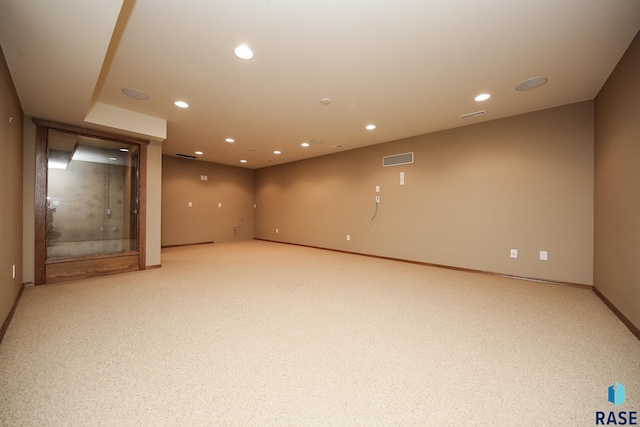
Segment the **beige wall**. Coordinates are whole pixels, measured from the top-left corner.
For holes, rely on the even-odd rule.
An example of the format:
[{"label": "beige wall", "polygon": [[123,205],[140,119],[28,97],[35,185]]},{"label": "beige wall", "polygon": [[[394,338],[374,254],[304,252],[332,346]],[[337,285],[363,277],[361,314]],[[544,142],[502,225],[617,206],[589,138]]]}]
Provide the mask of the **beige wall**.
[{"label": "beige wall", "polygon": [[[15,300],[23,281],[22,268],[22,155],[22,133],[23,113],[3,54],[0,48],[0,199],[3,203],[0,213],[0,327],[7,316]],[[13,268],[15,264],[17,277],[13,278]]]},{"label": "beige wall", "polygon": [[[256,238],[260,238],[529,277],[592,285],[593,252],[593,102],[589,101],[336,154],[262,169],[256,171]],[[415,164],[382,168],[382,156],[415,152]],[[372,221],[376,194],[381,197],[377,217]],[[510,248],[519,249],[519,259],[510,259]],[[540,250],[548,251],[548,261],[539,261]],[[405,186],[399,185],[399,172],[405,172]],[[382,188],[379,194],[374,191],[377,184]]]},{"label": "beige wall", "polygon": [[640,144],[640,33],[632,43],[596,99],[595,106],[596,115],[595,130],[595,237],[594,284],[636,327],[640,328]]},{"label": "beige wall", "polygon": [[147,202],[146,221],[147,225],[146,230],[146,267],[161,265],[161,226],[162,208],[161,204],[162,196],[162,142],[152,141],[147,148]]},{"label": "beige wall", "polygon": [[[254,172],[247,169],[194,160],[185,159],[164,155],[163,160],[162,189],[162,246],[167,246],[215,241],[220,242],[252,239],[254,234],[254,185]],[[203,175],[208,177],[207,181],[200,180]],[[239,226],[238,232],[233,230]],[[187,206],[192,201],[192,207]],[[217,207],[220,202],[223,207]]]}]

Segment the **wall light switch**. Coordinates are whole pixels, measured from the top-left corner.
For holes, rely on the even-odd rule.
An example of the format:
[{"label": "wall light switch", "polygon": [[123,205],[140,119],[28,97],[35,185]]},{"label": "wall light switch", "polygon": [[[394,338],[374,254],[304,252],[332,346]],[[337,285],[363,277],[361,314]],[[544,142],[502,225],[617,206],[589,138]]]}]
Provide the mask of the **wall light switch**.
[{"label": "wall light switch", "polygon": [[510,253],[510,257],[515,259],[518,258],[518,250],[516,249],[511,249]]},{"label": "wall light switch", "polygon": [[276,234],[280,233],[279,232],[279,230],[277,227],[275,230]]},{"label": "wall light switch", "polygon": [[258,206],[254,203],[253,205],[254,209]]},{"label": "wall light switch", "polygon": [[375,190],[378,194],[380,191],[380,187],[378,184],[375,188]]},{"label": "wall light switch", "polygon": [[191,207],[192,207],[192,202],[188,202],[188,206]]},{"label": "wall light switch", "polygon": [[540,260],[542,260],[546,261],[548,259],[548,255],[547,251],[540,251]]},{"label": "wall light switch", "polygon": [[222,207],[222,203],[218,203],[218,207],[221,208]]},{"label": "wall light switch", "polygon": [[400,185],[404,185],[405,183],[405,174],[404,172],[400,172]]},{"label": "wall light switch", "polygon": [[346,240],[349,241],[350,241],[350,236],[348,233],[346,236]]},{"label": "wall light switch", "polygon": [[14,280],[16,277],[16,266],[17,265],[13,264],[12,271],[12,276]]}]

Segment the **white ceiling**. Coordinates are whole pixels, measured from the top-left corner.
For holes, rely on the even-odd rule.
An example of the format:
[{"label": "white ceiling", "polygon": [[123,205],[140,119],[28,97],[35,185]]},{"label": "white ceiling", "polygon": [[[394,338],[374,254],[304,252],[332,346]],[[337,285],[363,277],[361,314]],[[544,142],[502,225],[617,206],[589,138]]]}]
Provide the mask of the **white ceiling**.
[{"label": "white ceiling", "polygon": [[[96,122],[119,128],[121,132],[163,139],[142,127],[118,125],[118,121],[85,120],[95,105],[133,112],[132,121],[139,124],[142,115],[167,121],[167,138],[162,145],[164,154],[204,152],[203,160],[250,168],[257,168],[471,124],[594,98],[640,28],[640,0],[459,0],[455,1],[415,0],[189,0],[55,0],[0,0],[0,39],[25,115],[101,129]],[[514,90],[519,81],[545,75],[550,81],[536,90],[521,92]],[[234,57],[233,48],[244,43],[252,48],[256,56],[248,62]],[[122,88],[141,89],[151,97],[145,102],[122,95]],[[459,116],[486,108],[485,116],[463,120]],[[472,99],[485,91],[494,96],[481,104]],[[183,110],[172,105],[178,99],[189,102],[190,108]],[[325,141],[303,149],[299,143],[314,139]],[[373,132],[363,129],[370,122],[379,126]],[[319,104],[323,96],[332,99],[330,106]],[[223,142],[228,136],[236,139],[233,145]]]}]

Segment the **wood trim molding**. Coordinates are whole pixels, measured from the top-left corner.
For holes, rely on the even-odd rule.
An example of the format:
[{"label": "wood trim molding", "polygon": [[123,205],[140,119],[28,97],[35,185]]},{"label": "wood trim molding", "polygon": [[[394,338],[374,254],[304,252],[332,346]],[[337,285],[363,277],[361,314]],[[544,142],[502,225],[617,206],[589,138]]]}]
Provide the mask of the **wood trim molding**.
[{"label": "wood trim molding", "polygon": [[161,263],[156,265],[146,266],[146,270],[158,269],[162,267]]},{"label": "wood trim molding", "polygon": [[637,338],[640,340],[640,328],[636,327],[613,303],[611,303],[595,286],[592,288],[594,292],[604,303],[625,325],[635,336]]},{"label": "wood trim molding", "polygon": [[103,131],[85,128],[77,126],[54,122],[37,118],[33,118],[32,121],[38,126],[62,131],[75,134],[87,136],[98,137],[102,139],[112,140],[117,142],[120,141],[143,145],[148,145],[149,141],[144,139],[121,135]]},{"label": "wood trim molding", "polygon": [[[190,246],[203,245],[210,244],[214,244],[214,241],[209,241],[207,242],[190,243],[184,244],[169,245],[161,246],[161,249],[170,248],[181,247]],[[261,239],[257,239],[255,240],[259,240]]]},{"label": "wood trim molding", "polygon": [[[60,277],[79,278],[81,274],[68,275],[64,274],[59,277],[49,277],[48,272],[57,270],[58,260],[47,260],[46,235],[46,204],[48,189],[48,167],[47,163],[48,133],[50,129],[62,132],[135,145],[139,146],[138,183],[138,210],[138,249],[135,253],[136,263],[135,270],[146,270],[146,209],[147,175],[147,152],[148,140],[115,134],[107,132],[33,118],[32,120],[36,125],[36,166],[35,199],[35,266],[34,283],[38,285],[60,281]],[[110,254],[98,256],[103,260],[103,265],[99,266],[93,261],[88,277],[93,277],[103,274],[110,274],[116,271],[131,271],[135,268],[130,265],[116,267],[114,259]],[[63,262],[75,262],[79,265],[89,265],[88,261],[80,257],[76,259],[68,259]],[[128,253],[120,253],[115,256],[128,256]]]},{"label": "wood trim molding", "polygon": [[44,284],[46,271],[45,265],[46,257],[46,217],[47,179],[48,168],[47,163],[47,143],[48,131],[46,127],[40,126],[36,126],[36,165],[35,188],[35,260],[34,284],[39,285]]},{"label": "wood trim molding", "polygon": [[12,307],[2,325],[0,329],[0,343],[1,343],[7,330],[15,312],[18,304],[20,300],[25,287],[24,285],[21,285],[19,291],[17,294]]},{"label": "wood trim molding", "polygon": [[266,239],[254,238],[256,240],[271,242],[311,248],[362,256],[419,265],[445,269],[486,275],[527,281],[557,285],[580,288],[581,289],[591,290],[593,286],[589,285],[569,282],[557,281],[546,279],[533,278],[522,276],[465,268],[432,263],[408,260],[397,258],[381,256],[342,250],[326,248],[316,246],[293,243],[276,241]]}]

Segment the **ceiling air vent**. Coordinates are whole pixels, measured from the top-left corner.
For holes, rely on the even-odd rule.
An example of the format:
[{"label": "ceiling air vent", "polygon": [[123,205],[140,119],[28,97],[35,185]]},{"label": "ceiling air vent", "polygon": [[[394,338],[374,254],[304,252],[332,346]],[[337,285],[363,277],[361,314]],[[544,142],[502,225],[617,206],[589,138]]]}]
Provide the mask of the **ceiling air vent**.
[{"label": "ceiling air vent", "polygon": [[193,156],[184,154],[176,153],[175,156],[178,157],[189,159],[196,159],[196,156]]},{"label": "ceiling air vent", "polygon": [[383,167],[393,166],[406,164],[410,164],[414,162],[414,152],[410,152],[406,153],[388,156],[383,157]]},{"label": "ceiling air vent", "polygon": [[481,110],[479,111],[478,111],[462,115],[460,117],[464,119],[469,118],[480,116],[485,114],[486,110]]}]

